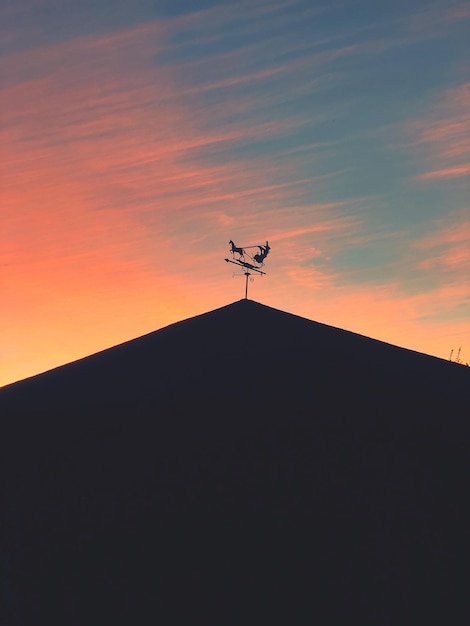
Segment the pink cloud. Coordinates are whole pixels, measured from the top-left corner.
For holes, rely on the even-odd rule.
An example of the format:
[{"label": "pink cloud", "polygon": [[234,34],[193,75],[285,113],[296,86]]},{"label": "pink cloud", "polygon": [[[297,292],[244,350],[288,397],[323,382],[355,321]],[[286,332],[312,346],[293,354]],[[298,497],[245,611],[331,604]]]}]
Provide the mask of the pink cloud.
[{"label": "pink cloud", "polygon": [[461,215],[454,214],[436,222],[433,231],[417,240],[414,244],[414,248],[419,249],[421,258],[417,265],[419,269],[432,272],[435,277],[440,276],[441,282],[451,287],[461,290],[466,297],[470,297],[470,284],[468,280],[470,273],[470,222]]},{"label": "pink cloud", "polygon": [[415,180],[428,180],[463,177],[470,174],[470,163],[458,166],[450,167],[444,169],[431,171],[415,176]]},{"label": "pink cloud", "polygon": [[470,240],[470,221],[465,221],[465,213],[469,212],[470,208],[466,208],[461,215],[455,214],[436,222],[434,226],[433,232],[422,237],[414,245],[421,248],[431,248],[444,245],[458,243],[462,243]]},{"label": "pink cloud", "polygon": [[414,149],[428,165],[429,170],[416,176],[415,179],[419,181],[462,177],[468,174],[470,170],[470,83],[465,83],[448,90],[423,119],[415,121],[407,125],[407,133],[412,137]]},{"label": "pink cloud", "polygon": [[442,29],[452,27],[457,22],[467,19],[470,15],[470,3],[458,0],[447,4],[453,4],[454,6],[443,7],[431,2],[430,6],[414,14],[410,17],[406,18],[405,22],[407,27],[415,32],[424,31],[436,35],[442,35]]},{"label": "pink cloud", "polygon": [[461,20],[470,18],[470,2],[464,2],[459,4],[454,7],[450,8],[446,11],[446,15],[447,19],[452,20]]},{"label": "pink cloud", "polygon": [[[280,263],[295,264],[299,248],[291,242],[304,241],[311,256],[328,253],[328,237],[345,231],[345,224],[333,218],[347,203],[315,203],[315,185],[323,176],[297,177],[293,163],[272,157],[242,157],[230,162],[216,156],[228,144],[280,136],[301,125],[302,119],[266,120],[251,117],[220,129],[211,124],[212,109],[198,109],[193,99],[180,97],[174,68],[160,67],[154,63],[154,52],[165,45],[165,27],[153,23],[113,35],[80,38],[58,45],[13,55],[0,62],[0,73],[6,69],[2,103],[5,124],[0,131],[5,157],[1,174],[2,230],[0,234],[2,295],[7,303],[1,310],[2,327],[9,328],[1,384],[78,357],[231,300],[234,286],[227,279],[222,242],[239,234],[262,242],[272,234],[278,241]],[[311,235],[324,237],[314,246],[307,240]],[[302,206],[307,187],[311,204]],[[87,328],[87,339],[75,330]]]},{"label": "pink cloud", "polygon": [[[343,245],[359,245],[381,235],[365,233],[363,218],[367,198],[350,198],[337,202],[322,202],[325,179],[340,176],[341,171],[317,174],[311,151],[321,146],[306,138],[306,146],[248,157],[242,150],[227,155],[232,147],[241,148],[259,140],[284,137],[308,124],[323,122],[349,103],[310,115],[308,120],[295,116],[281,119],[265,109],[338,80],[332,69],[334,61],[360,54],[373,54],[400,41],[369,42],[312,53],[326,40],[288,42],[281,25],[300,17],[275,11],[292,4],[245,0],[179,18],[161,20],[106,35],[87,36],[0,59],[3,125],[0,136],[6,160],[0,173],[2,293],[7,304],[0,311],[2,326],[9,329],[1,368],[13,380],[226,303],[242,295],[223,260],[228,240],[257,244],[269,240],[273,245],[266,279],[256,281],[256,297],[274,306],[398,343],[417,346],[421,315],[440,313],[430,305],[437,294],[458,303],[462,292],[435,292],[419,298],[404,298],[395,284],[374,292],[362,286],[341,287],[341,276],[326,263]],[[196,42],[206,41],[221,34],[224,24],[240,17],[240,7],[247,10],[244,28],[252,34],[265,27],[256,18],[269,19],[277,23],[275,34],[241,50],[188,63],[159,65],[158,53],[180,46],[172,36],[190,26]],[[453,91],[440,109],[426,120],[427,126],[415,127],[418,145],[429,152],[429,171],[461,167],[466,150],[461,138],[466,123],[459,103],[465,92]],[[449,242],[441,252],[439,268],[460,268],[465,261],[462,249]],[[231,102],[218,102],[210,90],[243,88]]]}]

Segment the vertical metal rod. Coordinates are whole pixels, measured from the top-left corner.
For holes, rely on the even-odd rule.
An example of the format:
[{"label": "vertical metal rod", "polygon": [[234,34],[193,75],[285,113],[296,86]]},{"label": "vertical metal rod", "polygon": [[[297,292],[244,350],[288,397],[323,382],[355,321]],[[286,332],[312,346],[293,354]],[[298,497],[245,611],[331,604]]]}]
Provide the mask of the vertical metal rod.
[{"label": "vertical metal rod", "polygon": [[245,295],[245,299],[249,299],[247,298],[248,288],[248,278],[250,275],[250,273],[248,272],[245,273],[246,278]]}]

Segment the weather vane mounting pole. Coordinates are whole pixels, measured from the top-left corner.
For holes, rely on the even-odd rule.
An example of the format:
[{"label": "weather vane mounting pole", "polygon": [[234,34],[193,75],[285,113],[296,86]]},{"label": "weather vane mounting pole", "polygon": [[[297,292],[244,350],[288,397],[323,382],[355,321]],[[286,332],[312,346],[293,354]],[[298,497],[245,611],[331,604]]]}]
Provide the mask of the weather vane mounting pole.
[{"label": "weather vane mounting pole", "polygon": [[[257,273],[260,275],[264,275],[267,273],[261,270],[264,265],[264,261],[270,250],[270,247],[267,240],[265,245],[256,245],[240,247],[237,247],[234,242],[231,240],[229,241],[231,258],[225,258],[226,262],[237,265],[245,270],[243,274],[245,277],[245,299],[248,299],[248,282],[249,278],[253,273]],[[253,253],[250,251],[257,248],[259,252]],[[237,276],[242,274],[233,274]]]}]

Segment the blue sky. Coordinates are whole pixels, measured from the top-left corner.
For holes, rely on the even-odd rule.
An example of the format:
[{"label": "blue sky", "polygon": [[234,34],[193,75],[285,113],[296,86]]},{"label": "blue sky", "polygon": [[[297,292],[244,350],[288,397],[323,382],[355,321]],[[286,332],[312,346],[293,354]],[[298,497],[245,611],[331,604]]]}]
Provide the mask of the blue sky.
[{"label": "blue sky", "polygon": [[3,346],[0,350],[0,384],[24,377],[242,297],[243,285],[224,262],[229,238],[241,246],[271,241],[268,275],[250,285],[250,296],[268,305],[444,358],[461,345],[463,358],[470,356],[470,223],[468,175],[470,171],[468,48],[469,2],[444,0],[383,3],[282,1],[211,2],[18,0],[0,6],[1,157],[0,204],[2,227],[0,235]]}]

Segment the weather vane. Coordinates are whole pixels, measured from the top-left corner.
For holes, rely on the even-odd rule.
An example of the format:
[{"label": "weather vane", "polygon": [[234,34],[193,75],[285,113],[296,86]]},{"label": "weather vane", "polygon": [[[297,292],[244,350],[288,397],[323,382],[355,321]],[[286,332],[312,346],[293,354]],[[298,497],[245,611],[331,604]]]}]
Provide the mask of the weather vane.
[{"label": "weather vane", "polygon": [[[252,273],[257,273],[264,276],[267,273],[261,270],[264,265],[264,261],[271,249],[267,240],[265,245],[255,245],[251,246],[237,247],[232,240],[229,241],[231,258],[225,258],[226,262],[235,264],[241,267],[245,270],[242,274],[246,277],[245,290],[245,299],[247,299],[248,291],[248,280]],[[247,252],[249,250],[254,250],[255,248],[259,251],[255,253]]]}]

